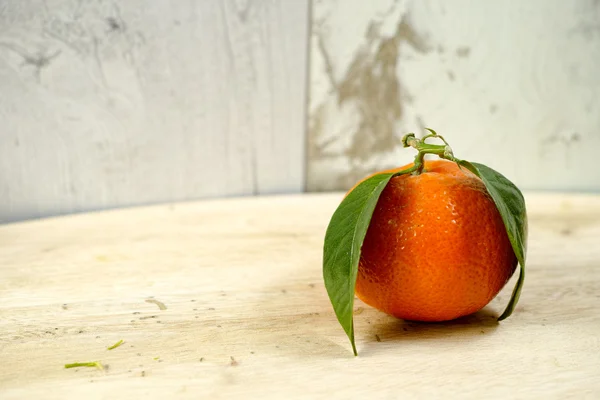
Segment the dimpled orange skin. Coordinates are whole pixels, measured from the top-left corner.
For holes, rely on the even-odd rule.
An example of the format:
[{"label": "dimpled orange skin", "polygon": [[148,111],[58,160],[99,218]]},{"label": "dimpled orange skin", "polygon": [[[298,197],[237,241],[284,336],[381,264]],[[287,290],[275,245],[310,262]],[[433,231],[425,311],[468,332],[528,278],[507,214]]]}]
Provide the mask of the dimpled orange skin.
[{"label": "dimpled orange skin", "polygon": [[[505,285],[515,271],[517,260],[510,243],[501,217],[481,180],[469,171],[460,169],[454,162],[443,160],[426,160],[421,175],[403,175],[392,178],[382,193],[376,207],[362,247],[356,286],[356,295],[366,304],[401,319],[417,321],[446,321],[474,313],[489,303]],[[387,172],[404,170],[411,165]]]}]

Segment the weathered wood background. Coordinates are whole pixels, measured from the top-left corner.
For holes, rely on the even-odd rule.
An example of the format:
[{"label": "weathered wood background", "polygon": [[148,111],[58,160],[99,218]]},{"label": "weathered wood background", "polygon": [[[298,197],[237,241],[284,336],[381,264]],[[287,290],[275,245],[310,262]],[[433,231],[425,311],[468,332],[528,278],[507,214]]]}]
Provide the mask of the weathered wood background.
[{"label": "weathered wood background", "polygon": [[368,172],[410,161],[412,153],[399,147],[401,134],[431,126],[447,136],[458,156],[489,164],[526,189],[600,191],[600,171],[595,162],[600,135],[600,2],[592,0],[466,1],[338,0],[202,1],[0,0],[0,223],[89,210],[214,197],[345,189]]},{"label": "weathered wood background", "polygon": [[137,0],[124,2],[92,0],[1,0],[0,5],[0,222],[104,208],[210,197],[302,191],[305,178],[305,116],[307,68],[308,1],[202,1],[182,2]]},{"label": "weathered wood background", "polygon": [[400,139],[403,133],[430,127],[437,130],[450,141],[457,157],[485,163],[501,171],[524,189],[600,191],[600,171],[595,161],[600,138],[600,2],[583,0],[566,1],[554,0],[504,1],[490,0],[365,1],[357,0],[316,0],[312,15],[308,184],[309,191],[347,188],[366,173],[412,160],[414,153],[401,148]]}]

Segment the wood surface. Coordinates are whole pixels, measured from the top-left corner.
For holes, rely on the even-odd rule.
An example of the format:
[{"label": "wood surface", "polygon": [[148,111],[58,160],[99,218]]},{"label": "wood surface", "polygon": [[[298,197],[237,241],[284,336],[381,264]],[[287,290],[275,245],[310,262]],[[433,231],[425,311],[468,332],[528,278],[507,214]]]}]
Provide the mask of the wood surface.
[{"label": "wood surface", "polygon": [[311,14],[308,166],[307,181],[310,191],[346,190],[370,172],[398,166],[411,161],[414,155],[403,149],[400,140],[403,134],[411,132],[421,134],[423,126],[435,129],[449,141],[457,157],[486,164],[506,175],[521,188],[531,190],[559,190],[600,191],[600,169],[595,166],[596,150],[600,144],[600,75],[596,72],[600,63],[600,2],[593,0],[553,1],[545,0],[510,1],[483,0],[314,0]]},{"label": "wood surface", "polygon": [[215,197],[303,191],[305,178],[305,111],[307,63],[308,0],[192,1],[11,0],[0,2],[0,212],[0,222],[108,208]]},{"label": "wood surface", "polygon": [[[412,323],[395,320],[357,301],[355,321],[359,356],[354,357],[345,334],[333,314],[321,277],[322,242],[326,226],[343,193],[213,200],[84,214],[0,226],[0,399],[197,399],[201,398],[320,399],[376,398],[545,399],[592,399],[600,397],[600,196],[526,193],[530,227],[527,277],[521,300],[513,316],[500,323],[495,320],[507,302],[514,279],[489,306],[477,314],[449,323]],[[86,368],[64,369],[66,363],[100,361],[106,370]],[[121,339],[125,344],[112,350],[106,349]]]}]

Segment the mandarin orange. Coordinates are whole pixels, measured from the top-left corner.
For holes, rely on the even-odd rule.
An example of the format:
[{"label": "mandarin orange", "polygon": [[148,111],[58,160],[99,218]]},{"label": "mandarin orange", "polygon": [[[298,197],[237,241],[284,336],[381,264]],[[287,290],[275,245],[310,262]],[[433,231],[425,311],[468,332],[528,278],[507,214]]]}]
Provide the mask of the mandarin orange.
[{"label": "mandarin orange", "polygon": [[[450,320],[476,312],[489,303],[507,283],[515,270],[517,261],[500,214],[480,178],[453,162],[445,160],[425,160],[422,173],[400,175],[391,179],[379,198],[362,246],[355,289],[357,297],[367,304],[384,312],[402,319],[420,321],[441,321]],[[410,164],[389,172],[403,170],[414,165]]]}]

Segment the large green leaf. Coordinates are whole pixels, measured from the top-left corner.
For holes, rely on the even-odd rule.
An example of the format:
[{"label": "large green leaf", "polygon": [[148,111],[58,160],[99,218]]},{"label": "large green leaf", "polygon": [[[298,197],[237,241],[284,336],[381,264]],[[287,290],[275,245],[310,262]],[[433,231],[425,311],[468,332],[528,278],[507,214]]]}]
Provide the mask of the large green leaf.
[{"label": "large green leaf", "polygon": [[498,320],[502,320],[511,315],[519,299],[525,277],[525,265],[527,242],[527,217],[525,201],[523,196],[519,189],[509,180],[498,172],[482,164],[461,160],[457,163],[466,168],[482,179],[500,214],[504,223],[512,247],[520,266],[520,274],[507,307]]},{"label": "large green leaf", "polygon": [[351,342],[354,354],[357,355],[354,337],[353,314],[354,295],[361,249],[375,207],[382,192],[394,173],[381,173],[373,176],[357,185],[344,199],[333,214],[327,229],[324,242],[323,263],[323,274],[325,286],[337,317]]}]

